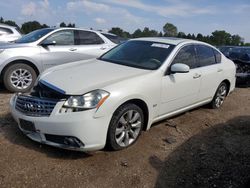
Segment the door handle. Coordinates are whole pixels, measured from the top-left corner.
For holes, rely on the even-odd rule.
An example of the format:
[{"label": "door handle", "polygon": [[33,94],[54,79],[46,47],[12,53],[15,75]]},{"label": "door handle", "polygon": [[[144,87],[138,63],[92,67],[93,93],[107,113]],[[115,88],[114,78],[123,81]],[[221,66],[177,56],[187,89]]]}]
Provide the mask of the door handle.
[{"label": "door handle", "polygon": [[224,70],[220,68],[216,71],[218,72],[222,72]]},{"label": "door handle", "polygon": [[78,49],[74,48],[70,48],[69,51],[76,51]]},{"label": "door handle", "polygon": [[194,79],[200,78],[201,76],[201,74],[195,73],[193,76]]}]

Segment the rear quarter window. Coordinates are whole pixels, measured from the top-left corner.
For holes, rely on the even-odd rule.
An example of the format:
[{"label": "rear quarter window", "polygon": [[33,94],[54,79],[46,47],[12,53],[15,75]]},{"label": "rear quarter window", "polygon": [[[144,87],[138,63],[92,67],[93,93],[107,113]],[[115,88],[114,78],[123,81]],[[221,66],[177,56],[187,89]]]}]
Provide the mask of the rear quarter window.
[{"label": "rear quarter window", "polygon": [[217,63],[215,58],[214,49],[211,48],[211,47],[203,45],[196,45],[196,47],[197,57],[201,67],[206,66],[212,65]]},{"label": "rear quarter window", "polygon": [[216,63],[221,63],[221,55],[218,51],[214,49],[214,52]]},{"label": "rear quarter window", "polygon": [[75,44],[78,45],[90,45],[103,44],[104,42],[96,33],[88,31],[76,30],[75,31]]}]

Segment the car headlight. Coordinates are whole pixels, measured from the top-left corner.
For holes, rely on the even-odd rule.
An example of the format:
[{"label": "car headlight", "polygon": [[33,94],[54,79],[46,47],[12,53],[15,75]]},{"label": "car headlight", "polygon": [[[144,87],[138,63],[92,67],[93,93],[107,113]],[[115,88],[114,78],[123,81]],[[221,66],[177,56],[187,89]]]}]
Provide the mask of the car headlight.
[{"label": "car headlight", "polygon": [[77,109],[79,109],[76,111],[97,108],[99,108],[109,96],[109,93],[103,90],[95,90],[80,96],[70,96],[66,102],[64,103],[63,107]]}]

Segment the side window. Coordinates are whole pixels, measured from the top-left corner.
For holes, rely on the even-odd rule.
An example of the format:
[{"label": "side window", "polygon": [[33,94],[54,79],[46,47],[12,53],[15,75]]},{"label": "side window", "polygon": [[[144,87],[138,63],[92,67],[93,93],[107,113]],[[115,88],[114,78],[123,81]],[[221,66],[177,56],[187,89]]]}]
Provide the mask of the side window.
[{"label": "side window", "polygon": [[74,34],[73,30],[64,30],[60,31],[59,31],[55,33],[54,33],[47,38],[46,41],[51,42],[56,41],[56,45],[74,45]]},{"label": "side window", "polygon": [[0,35],[4,35],[13,34],[13,31],[10,29],[2,27],[0,27]]},{"label": "side window", "polygon": [[181,49],[176,56],[172,63],[173,64],[180,63],[188,65],[191,69],[199,67],[199,64],[197,64],[195,56],[195,50],[193,45],[188,45],[190,46],[186,46]]},{"label": "side window", "polygon": [[197,56],[201,67],[202,66],[206,66],[216,64],[215,56],[214,53],[213,49],[207,46],[201,45],[197,45],[196,48]]},{"label": "side window", "polygon": [[76,45],[88,45],[99,44],[103,44],[104,42],[96,33],[89,31],[76,30],[75,33],[75,41]]},{"label": "side window", "polygon": [[216,61],[216,63],[221,63],[221,55],[218,51],[214,49],[214,53]]}]

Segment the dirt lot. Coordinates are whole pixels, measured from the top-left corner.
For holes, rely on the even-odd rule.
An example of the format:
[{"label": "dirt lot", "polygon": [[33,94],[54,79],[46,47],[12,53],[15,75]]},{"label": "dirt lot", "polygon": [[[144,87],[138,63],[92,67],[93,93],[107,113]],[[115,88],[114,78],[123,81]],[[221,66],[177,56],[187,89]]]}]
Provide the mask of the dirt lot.
[{"label": "dirt lot", "polygon": [[30,140],[23,135],[18,129],[9,112],[8,103],[10,95],[0,90],[0,187],[120,187],[232,187],[250,187],[250,88],[239,88],[231,95],[230,95],[222,108],[218,110],[213,110],[206,107],[200,108],[163,122],[154,125],[149,131],[142,134],[137,144],[126,150],[114,152],[101,151],[87,154],[83,153],[62,150],[47,146],[41,145]]}]

